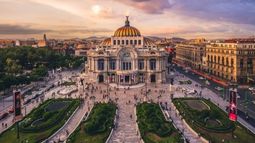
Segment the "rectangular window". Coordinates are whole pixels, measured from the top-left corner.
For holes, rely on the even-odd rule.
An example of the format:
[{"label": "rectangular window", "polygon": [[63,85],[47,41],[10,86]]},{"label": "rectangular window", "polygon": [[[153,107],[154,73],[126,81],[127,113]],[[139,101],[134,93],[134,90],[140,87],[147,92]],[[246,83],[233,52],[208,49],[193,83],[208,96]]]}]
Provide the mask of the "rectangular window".
[{"label": "rectangular window", "polygon": [[150,62],[150,70],[156,70],[156,59],[151,59]]},{"label": "rectangular window", "polygon": [[240,59],[240,67],[242,70],[243,66],[243,59]]},{"label": "rectangular window", "polygon": [[130,40],[130,44],[133,45],[133,40]]},{"label": "rectangular window", "polygon": [[98,65],[96,66],[98,66],[98,70],[104,70],[104,59],[99,59],[98,61]]},{"label": "rectangular window", "polygon": [[125,44],[123,39],[122,41],[122,45],[124,45]]},{"label": "rectangular window", "polygon": [[134,40],[134,45],[137,45],[137,40]]},{"label": "rectangular window", "polygon": [[249,74],[253,74],[253,59],[252,58],[248,58],[247,63],[247,69]]},{"label": "rectangular window", "polygon": [[118,40],[117,44],[120,45],[120,40]]},{"label": "rectangular window", "polygon": [[126,45],[129,45],[129,40],[126,40]]},{"label": "rectangular window", "polygon": [[109,69],[110,67],[110,70],[115,70],[116,68],[116,60],[114,59],[110,59],[109,63],[110,65]]},{"label": "rectangular window", "polygon": [[139,59],[138,62],[138,66],[139,70],[143,70],[144,68],[144,59]]},{"label": "rectangular window", "polygon": [[138,40],[138,45],[141,45],[141,40]]}]

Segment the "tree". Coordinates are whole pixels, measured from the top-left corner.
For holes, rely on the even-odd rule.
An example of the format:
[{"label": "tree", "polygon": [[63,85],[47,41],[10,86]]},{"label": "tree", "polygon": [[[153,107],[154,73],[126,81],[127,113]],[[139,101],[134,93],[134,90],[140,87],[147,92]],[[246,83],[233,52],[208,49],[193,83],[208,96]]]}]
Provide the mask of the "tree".
[{"label": "tree", "polygon": [[12,75],[14,74],[15,75],[19,73],[21,73],[21,69],[22,69],[21,65],[18,65],[16,60],[12,60],[11,58],[7,58],[6,61],[6,67],[5,68],[6,72]]}]

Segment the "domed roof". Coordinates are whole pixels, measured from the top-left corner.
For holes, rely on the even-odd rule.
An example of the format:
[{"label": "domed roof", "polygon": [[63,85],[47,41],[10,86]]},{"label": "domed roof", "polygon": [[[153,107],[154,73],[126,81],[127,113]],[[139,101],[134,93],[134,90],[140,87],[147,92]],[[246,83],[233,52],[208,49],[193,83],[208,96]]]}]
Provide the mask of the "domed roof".
[{"label": "domed roof", "polygon": [[146,37],[144,39],[144,45],[147,46],[155,46],[156,45],[153,40],[150,39]]},{"label": "domed roof", "polygon": [[115,31],[114,36],[115,37],[134,37],[141,36],[140,31],[134,27],[130,26],[130,21],[129,23],[128,15],[125,23],[125,26],[121,27]]},{"label": "domed roof", "polygon": [[107,38],[103,41],[102,41],[100,45],[103,46],[111,46],[111,38]]}]

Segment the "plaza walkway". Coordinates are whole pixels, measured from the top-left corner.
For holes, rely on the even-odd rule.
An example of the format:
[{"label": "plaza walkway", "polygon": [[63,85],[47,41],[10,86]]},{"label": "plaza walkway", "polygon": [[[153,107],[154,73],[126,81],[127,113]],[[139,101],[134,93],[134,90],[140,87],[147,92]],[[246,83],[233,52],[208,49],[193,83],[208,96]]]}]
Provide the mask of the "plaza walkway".
[{"label": "plaza walkway", "polygon": [[78,108],[74,114],[69,119],[62,128],[59,129],[61,130],[59,130],[48,139],[47,138],[47,142],[52,143],[58,142],[62,142],[65,141],[70,134],[71,133],[76,129],[81,122],[87,111],[88,114],[89,110],[88,105],[85,106],[85,105],[83,102],[79,108],[78,106]]},{"label": "plaza walkway", "polygon": [[117,97],[119,98],[117,103],[118,107],[119,111],[118,109],[117,122],[115,128],[111,137],[109,141],[109,143],[138,143],[142,142],[141,137],[140,139],[139,131],[137,127],[135,111],[135,104],[133,97],[134,91],[130,90],[127,90],[125,94],[124,91],[125,90],[121,90],[117,92],[119,96]]}]

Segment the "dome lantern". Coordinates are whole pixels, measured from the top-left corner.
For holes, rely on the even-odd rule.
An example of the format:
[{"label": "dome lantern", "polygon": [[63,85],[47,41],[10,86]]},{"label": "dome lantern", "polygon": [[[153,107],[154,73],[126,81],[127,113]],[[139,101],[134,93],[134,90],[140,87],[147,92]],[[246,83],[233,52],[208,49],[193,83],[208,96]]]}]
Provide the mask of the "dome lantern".
[{"label": "dome lantern", "polygon": [[115,31],[114,36],[115,37],[139,37],[141,36],[140,32],[137,28],[130,26],[129,17],[130,16],[126,16],[125,26],[121,27]]},{"label": "dome lantern", "polygon": [[128,16],[126,16],[125,26],[130,26],[130,23],[128,18],[130,17]]}]

